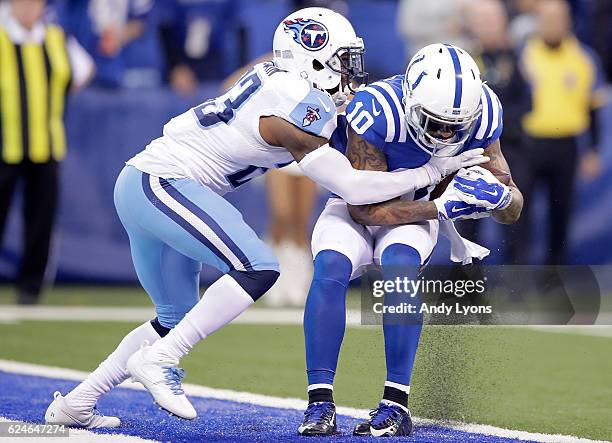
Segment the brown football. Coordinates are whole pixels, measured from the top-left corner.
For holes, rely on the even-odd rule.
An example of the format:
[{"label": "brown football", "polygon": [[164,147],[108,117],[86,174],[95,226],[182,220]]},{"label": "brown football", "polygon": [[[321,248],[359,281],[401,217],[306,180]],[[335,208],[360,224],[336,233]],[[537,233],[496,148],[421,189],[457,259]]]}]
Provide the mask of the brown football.
[{"label": "brown football", "polygon": [[[488,163],[480,165],[480,166],[488,170],[502,183],[506,185],[510,183],[511,179],[511,175],[508,171],[504,171],[494,167],[488,165],[490,164]],[[440,197],[454,176],[456,174],[452,174],[444,178],[433,190],[430,195],[430,200]]]}]

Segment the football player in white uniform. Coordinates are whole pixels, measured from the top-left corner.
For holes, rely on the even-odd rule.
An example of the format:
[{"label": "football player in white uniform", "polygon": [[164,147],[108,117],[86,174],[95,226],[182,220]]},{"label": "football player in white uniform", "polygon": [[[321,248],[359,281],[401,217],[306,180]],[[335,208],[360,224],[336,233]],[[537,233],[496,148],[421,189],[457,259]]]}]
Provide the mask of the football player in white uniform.
[{"label": "football player in white uniform", "polygon": [[[130,376],[148,389],[159,406],[179,417],[192,420],[197,413],[181,389],[183,373],[177,366],[179,361],[195,344],[231,321],[264,294],[275,282],[279,274],[277,261],[268,247],[244,221],[240,213],[221,196],[269,169],[297,161],[306,175],[352,204],[365,204],[383,201],[441,181],[443,172],[486,161],[480,150],[456,158],[434,161],[412,170],[399,172],[365,171],[354,169],[345,156],[326,144],[336,126],[336,105],[342,103],[351,89],[364,81],[363,43],[345,18],[329,9],[309,8],[292,13],[277,28],[273,41],[274,61],[255,65],[221,97],[209,100],[172,119],[164,128],[163,135],[130,160],[117,179],[114,196],[117,212],[129,236],[133,261],[139,280],[155,305],[157,317],[129,333],[110,356],[85,380],[65,397],[57,393],[45,416],[47,423],[86,427],[117,427],[120,423],[118,418],[101,416],[94,410],[98,398]],[[225,273],[199,297],[198,282],[202,263],[214,266]]]},{"label": "football player in white uniform", "polygon": [[[336,417],[333,399],[333,382],[345,326],[345,297],[349,281],[360,275],[364,267],[374,262],[381,265],[384,279],[393,281],[398,277],[415,280],[419,268],[427,263],[437,241],[439,231],[451,239],[451,257],[453,261],[468,263],[474,258],[482,259],[490,251],[460,237],[451,220],[492,216],[501,223],[512,223],[518,219],[523,205],[522,195],[512,180],[508,166],[501,152],[499,138],[502,131],[502,107],[495,93],[481,81],[479,70],[471,56],[461,49],[452,45],[434,44],[421,49],[411,61],[405,74],[378,81],[358,91],[346,110],[346,130],[341,119],[330,143],[347,155],[354,167],[366,170],[381,171],[418,168],[433,158],[453,156],[481,148],[491,160],[485,165],[460,170],[439,198],[429,198],[433,187],[426,187],[386,202],[367,205],[354,205],[338,196],[330,198],[314,229],[312,240],[314,275],[307,301],[304,319],[309,405],[298,432],[303,435],[329,435],[336,432]],[[408,400],[411,373],[420,336],[422,320],[420,315],[392,315],[393,310],[387,310],[383,317],[387,373],[382,401],[372,413],[371,418],[354,429],[354,435],[405,436],[412,432]],[[384,307],[400,307],[404,303],[416,305],[414,294],[387,293]],[[491,171],[507,183],[501,183]]]}]

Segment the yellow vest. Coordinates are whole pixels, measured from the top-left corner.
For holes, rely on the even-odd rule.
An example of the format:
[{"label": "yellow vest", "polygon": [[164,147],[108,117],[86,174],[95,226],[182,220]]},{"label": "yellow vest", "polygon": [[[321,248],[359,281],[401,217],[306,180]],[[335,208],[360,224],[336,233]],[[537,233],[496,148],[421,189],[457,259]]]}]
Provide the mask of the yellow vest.
[{"label": "yellow vest", "polygon": [[562,42],[559,48],[551,49],[539,38],[534,37],[527,42],[522,59],[523,66],[532,88],[532,111],[523,118],[524,129],[528,135],[539,138],[559,138],[575,136],[587,130],[590,124],[590,114],[596,78],[596,66],[590,55],[575,38],[568,38]]},{"label": "yellow vest", "polygon": [[69,61],[64,31],[58,25],[48,25],[43,43],[14,44],[4,29],[0,27],[0,118],[2,149],[2,162],[9,164],[17,164],[27,159],[35,163],[44,163],[53,159],[59,161],[64,158],[66,151],[66,139],[63,119],[67,93],[71,82],[72,73]]}]

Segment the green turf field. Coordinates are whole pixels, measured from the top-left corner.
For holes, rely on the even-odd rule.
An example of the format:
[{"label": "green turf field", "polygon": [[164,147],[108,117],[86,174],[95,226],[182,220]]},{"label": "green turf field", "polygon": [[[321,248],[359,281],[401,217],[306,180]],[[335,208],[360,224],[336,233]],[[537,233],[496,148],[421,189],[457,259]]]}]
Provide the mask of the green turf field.
[{"label": "green turf field", "polygon": [[[612,439],[612,338],[565,334],[496,327],[438,327],[425,328],[412,382],[411,405],[414,414],[423,417],[456,419],[536,432],[569,434],[598,439]],[[304,397],[305,379],[302,332],[300,326],[278,326],[232,325],[217,333],[198,346],[183,362],[188,374],[186,382],[280,396]],[[96,322],[41,322],[0,324],[0,358],[86,370],[92,370],[135,324]],[[376,328],[348,328],[344,343],[336,383],[335,397],[339,404],[363,408],[373,408],[381,394],[384,371],[382,332]],[[87,290],[56,290],[46,301],[55,304],[71,300],[71,304],[139,305],[147,302],[141,292],[133,290]],[[3,290],[0,300],[6,302],[9,298]]]}]

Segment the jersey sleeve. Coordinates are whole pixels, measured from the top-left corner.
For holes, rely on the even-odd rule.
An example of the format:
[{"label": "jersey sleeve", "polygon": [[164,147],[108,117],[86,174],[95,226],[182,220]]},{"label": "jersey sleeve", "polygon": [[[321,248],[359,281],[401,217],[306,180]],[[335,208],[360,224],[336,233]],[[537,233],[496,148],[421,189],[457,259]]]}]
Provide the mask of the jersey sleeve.
[{"label": "jersey sleeve", "polygon": [[503,130],[503,109],[500,101],[496,94],[486,85],[483,85],[483,89],[481,97],[482,113],[476,124],[474,131],[476,131],[468,149],[485,148],[493,143],[500,138]]},{"label": "jersey sleeve", "polygon": [[382,105],[376,97],[370,92],[366,89],[358,91],[354,98],[349,104],[346,109],[346,118],[351,127],[358,135],[369,143],[380,149],[382,149],[386,142],[387,128],[388,121],[385,117]]},{"label": "jersey sleeve", "polygon": [[304,131],[317,136],[329,139],[336,128],[336,123],[337,112],[331,96],[327,93],[314,87],[311,83],[305,80],[284,72],[270,77],[269,81],[273,82],[277,97],[277,105],[270,113],[288,121]]},{"label": "jersey sleeve", "polygon": [[332,148],[337,150],[343,154],[347,153],[346,152],[346,148],[348,143],[348,123],[346,117],[344,113],[338,115],[337,120],[337,126],[331,136],[329,140],[329,144]]}]

